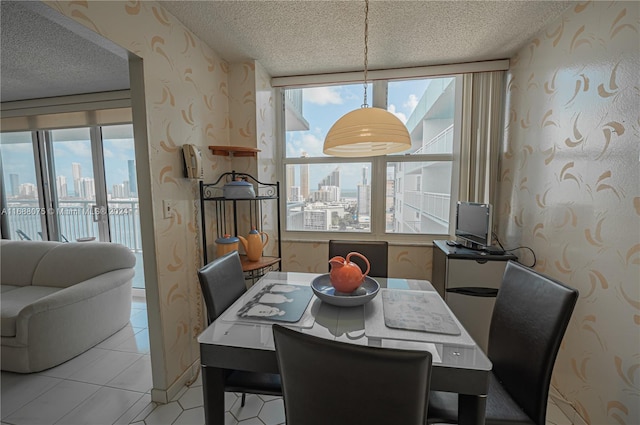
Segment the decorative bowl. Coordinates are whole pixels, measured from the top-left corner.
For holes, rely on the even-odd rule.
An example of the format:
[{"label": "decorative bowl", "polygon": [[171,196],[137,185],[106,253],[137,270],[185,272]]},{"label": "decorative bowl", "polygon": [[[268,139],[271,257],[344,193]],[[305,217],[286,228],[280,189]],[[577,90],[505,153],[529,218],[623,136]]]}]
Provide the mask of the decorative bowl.
[{"label": "decorative bowl", "polygon": [[373,278],[366,276],[362,285],[352,293],[348,294],[337,292],[331,283],[329,274],[323,274],[313,279],[311,283],[311,287],[315,295],[322,301],[335,306],[346,307],[358,306],[363,305],[372,300],[378,294],[380,287],[379,283]]}]

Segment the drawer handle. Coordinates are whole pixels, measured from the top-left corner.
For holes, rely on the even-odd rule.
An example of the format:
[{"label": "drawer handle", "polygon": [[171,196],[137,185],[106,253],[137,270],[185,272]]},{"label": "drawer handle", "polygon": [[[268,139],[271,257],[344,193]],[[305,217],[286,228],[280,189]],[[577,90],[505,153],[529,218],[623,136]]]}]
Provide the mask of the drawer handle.
[{"label": "drawer handle", "polygon": [[485,297],[496,297],[498,293],[498,289],[493,288],[473,287],[458,287],[456,288],[447,288],[445,292],[455,293],[468,296]]}]

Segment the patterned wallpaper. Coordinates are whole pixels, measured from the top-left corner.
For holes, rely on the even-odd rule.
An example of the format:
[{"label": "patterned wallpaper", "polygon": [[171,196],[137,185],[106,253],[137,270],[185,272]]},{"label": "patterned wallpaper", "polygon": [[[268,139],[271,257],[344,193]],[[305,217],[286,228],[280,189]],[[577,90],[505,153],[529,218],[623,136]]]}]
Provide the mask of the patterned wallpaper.
[{"label": "patterned wallpaper", "polygon": [[580,297],[556,362],[552,383],[588,424],[640,424],[640,46],[640,2],[588,2],[575,5],[537,36],[512,59],[507,85],[508,103],[505,120],[506,134],[500,169],[499,233],[506,247],[523,245],[534,248],[538,258],[536,269],[579,289]]},{"label": "patterned wallpaper", "polygon": [[[432,246],[414,246],[390,244],[388,255],[388,275],[398,278],[422,279],[431,280],[432,264]],[[328,242],[320,241],[316,242],[284,241],[283,246],[283,267],[284,271],[319,273],[327,273],[329,268],[328,263]]]},{"label": "patterned wallpaper", "polygon": [[[231,90],[234,94],[231,98],[230,116],[232,117],[231,140],[231,145],[256,148],[260,151],[256,158],[237,157],[232,160],[232,165],[235,170],[249,173],[259,181],[267,183],[272,183],[278,181],[275,160],[276,155],[275,132],[276,123],[275,110],[275,93],[270,83],[271,78],[257,61],[230,64],[229,78]],[[246,237],[252,226],[257,226],[259,231],[267,233],[269,238],[264,250],[265,255],[277,256],[277,233],[276,222],[278,202],[262,202],[262,220],[252,220],[247,205],[238,204],[239,220],[238,232],[242,236]]]},{"label": "patterned wallpaper", "polygon": [[[203,329],[204,319],[196,271],[200,264],[198,184],[182,177],[181,144],[188,143],[198,145],[206,158],[204,170],[206,181],[212,181],[223,172],[231,170],[231,159],[211,155],[207,145],[229,145],[231,133],[245,123],[233,123],[229,114],[231,90],[229,86],[229,65],[170,14],[154,2],[120,1],[101,2],[71,1],[67,2],[45,2],[50,6],[137,55],[143,59],[150,174],[152,205],[141,205],[141,209],[152,208],[156,253],[145,252],[145,261],[155,258],[157,262],[157,284],[147,281],[147,302],[151,321],[150,332],[154,385],[154,391],[160,391],[159,395],[189,373],[189,368],[198,364],[199,350],[196,337]],[[170,219],[162,219],[162,203],[164,199],[175,201],[178,213]]]}]

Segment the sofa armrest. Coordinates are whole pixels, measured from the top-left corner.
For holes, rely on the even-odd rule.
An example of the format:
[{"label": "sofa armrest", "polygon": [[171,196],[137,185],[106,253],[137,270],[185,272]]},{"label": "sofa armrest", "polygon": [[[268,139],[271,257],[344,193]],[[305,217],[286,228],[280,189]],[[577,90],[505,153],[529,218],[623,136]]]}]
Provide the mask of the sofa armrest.
[{"label": "sofa armrest", "polygon": [[[16,321],[16,344],[29,344],[29,328],[38,327],[38,320],[46,322],[48,317],[54,315],[64,315],[66,310],[70,311],[80,307],[82,303],[125,285],[131,285],[131,281],[135,273],[133,269],[120,269],[105,273],[74,285],[64,288],[57,292],[42,298],[24,308],[19,314]],[[84,320],[91,321],[92,317],[84,317],[76,315],[69,315],[76,320]]]}]

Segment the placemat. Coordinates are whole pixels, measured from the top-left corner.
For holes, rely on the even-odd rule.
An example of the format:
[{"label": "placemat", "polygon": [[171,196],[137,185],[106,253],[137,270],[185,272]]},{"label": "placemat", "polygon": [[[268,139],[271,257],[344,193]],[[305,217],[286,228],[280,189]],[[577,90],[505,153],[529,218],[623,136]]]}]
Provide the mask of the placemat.
[{"label": "placemat", "polygon": [[384,318],[386,327],[452,335],[461,335],[460,330],[448,312],[437,293],[429,292],[401,291],[384,291],[382,294]]},{"label": "placemat", "polygon": [[[461,335],[453,335],[402,329],[388,327],[385,323],[383,309],[383,302],[381,294],[365,305],[365,334],[368,338],[383,339],[389,339],[430,342],[438,344],[451,344],[467,346],[472,346],[476,344],[454,315],[452,318],[461,331]],[[420,293],[431,293],[437,297],[437,292],[429,291],[397,290],[383,288],[381,293],[388,292],[404,292],[413,294]],[[439,298],[440,303],[444,303],[443,299]]]},{"label": "placemat", "polygon": [[273,283],[265,286],[250,299],[238,310],[237,315],[242,318],[263,319],[267,319],[271,321],[289,322],[291,323],[299,321],[304,313],[313,295],[312,289],[308,286],[288,285]]}]

